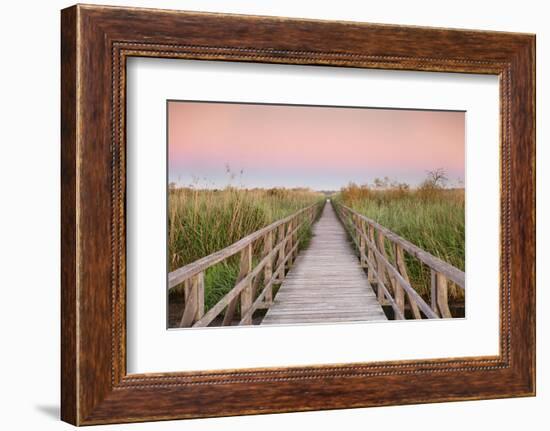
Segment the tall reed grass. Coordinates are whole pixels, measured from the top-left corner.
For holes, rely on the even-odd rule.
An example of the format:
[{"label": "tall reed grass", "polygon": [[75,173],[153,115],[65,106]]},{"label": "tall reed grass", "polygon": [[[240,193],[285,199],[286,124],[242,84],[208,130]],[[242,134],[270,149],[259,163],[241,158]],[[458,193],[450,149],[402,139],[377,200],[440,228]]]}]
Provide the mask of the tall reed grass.
[{"label": "tall reed grass", "polygon": [[[270,224],[322,199],[322,194],[305,189],[285,189],[281,188],[263,189],[246,189],[230,186],[220,190],[185,188],[173,188],[169,189],[168,218],[168,232],[169,272],[211,254]],[[205,305],[207,310],[216,303],[234,286],[238,271],[238,256],[209,268],[205,273]],[[299,232],[302,247],[306,243],[311,234],[309,225]],[[181,295],[181,289],[175,289],[174,295]]]},{"label": "tall reed grass", "polygon": [[[366,186],[349,185],[341,190],[337,197],[342,203],[372,219],[435,256],[462,270],[465,268],[465,196],[464,189],[446,189],[425,183],[422,187],[414,190],[403,184],[385,189],[377,189]],[[430,286],[430,271],[424,266],[419,264],[417,259],[407,256],[407,265],[412,284],[421,295],[428,299]],[[463,299],[463,291],[455,287],[450,290],[451,299],[459,301]]]}]

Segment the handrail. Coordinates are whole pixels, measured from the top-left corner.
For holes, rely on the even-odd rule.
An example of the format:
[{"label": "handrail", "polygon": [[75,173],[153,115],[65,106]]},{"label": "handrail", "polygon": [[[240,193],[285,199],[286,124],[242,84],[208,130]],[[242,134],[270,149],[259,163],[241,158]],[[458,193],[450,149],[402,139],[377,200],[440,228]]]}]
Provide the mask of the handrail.
[{"label": "handrail", "polygon": [[[238,301],[240,300],[241,315],[240,324],[250,324],[254,313],[258,308],[269,306],[272,300],[272,286],[284,279],[286,269],[291,266],[298,252],[298,232],[307,220],[312,223],[325,201],[313,204],[250,234],[225,248],[173,271],[168,276],[168,290],[172,289],[184,282],[185,305],[179,327],[206,327],[226,308],[222,325],[231,325]],[[204,270],[240,252],[240,271],[234,287],[209,310],[205,314],[204,305]],[[265,242],[261,260],[253,268],[252,263],[253,246],[256,241],[261,239]],[[255,301],[256,287],[262,273],[264,286]],[[275,261],[277,262],[276,269],[272,268]]]},{"label": "handrail", "polygon": [[453,281],[456,285],[462,289],[465,289],[465,273],[457,268],[422,249],[373,220],[342,204],[338,204],[372,226],[377,230],[384,233],[385,237],[389,240],[402,246],[402,248],[410,254],[415,257],[434,270],[445,275],[449,280]]},{"label": "handrail", "polygon": [[[249,285],[254,277],[258,276],[260,272],[265,266],[269,259],[271,259],[279,250],[283,246],[289,241],[284,239],[279,246],[261,260],[251,272],[249,273],[233,287],[234,288],[218,301],[194,326],[207,326],[223,309]],[[298,228],[292,231],[291,235],[297,232]],[[248,316],[244,313],[243,319]],[[247,317],[253,316],[251,315]]]},{"label": "handrail", "polygon": [[[423,250],[371,219],[340,203],[335,203],[337,213],[348,231],[358,250],[362,266],[366,268],[369,282],[377,285],[378,300],[382,303],[387,300],[394,310],[396,318],[400,319],[404,318],[405,302],[405,293],[409,302],[413,316],[417,319],[422,318],[420,311],[428,318],[452,317],[448,304],[448,279],[461,288],[465,287],[465,275],[462,271]],[[408,277],[406,263],[404,257],[405,251],[429,267],[432,273],[431,288],[431,305],[427,304],[411,285]],[[386,238],[393,244],[396,267],[390,261],[387,255],[385,243]],[[387,284],[388,278],[392,289]]]},{"label": "handrail", "polygon": [[250,234],[236,242],[218,251],[177,269],[168,274],[168,288],[171,289],[180,284],[187,279],[224,260],[234,255],[256,240],[263,236],[267,233],[286,223],[294,218],[318,205],[318,203],[316,203],[269,225],[261,229]]}]

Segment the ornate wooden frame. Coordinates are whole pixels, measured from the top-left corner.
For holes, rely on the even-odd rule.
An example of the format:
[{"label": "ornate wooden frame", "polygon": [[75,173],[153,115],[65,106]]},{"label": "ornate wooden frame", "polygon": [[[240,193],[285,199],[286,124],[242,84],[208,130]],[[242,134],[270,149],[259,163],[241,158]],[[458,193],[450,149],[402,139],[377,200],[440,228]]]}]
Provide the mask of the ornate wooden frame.
[{"label": "ornate wooden frame", "polygon": [[[61,43],[62,171],[62,380],[61,419],[76,425],[373,406],[535,395],[535,35],[337,22],[78,5],[62,11]],[[492,74],[500,76],[501,138],[501,251],[500,352],[499,356],[279,368],[127,375],[125,362],[125,67],[127,57],[136,56],[410,70]]]}]

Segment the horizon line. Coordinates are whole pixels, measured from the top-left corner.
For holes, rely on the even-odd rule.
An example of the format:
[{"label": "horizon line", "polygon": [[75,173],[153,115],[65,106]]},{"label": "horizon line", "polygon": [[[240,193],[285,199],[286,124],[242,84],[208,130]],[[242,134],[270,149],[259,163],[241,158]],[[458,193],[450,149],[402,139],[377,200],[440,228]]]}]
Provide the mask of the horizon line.
[{"label": "horizon line", "polygon": [[[298,186],[292,187],[277,186],[265,187],[246,187],[231,185],[227,185],[223,187],[195,187],[192,185],[176,185],[172,188],[171,184],[176,184],[173,182],[169,182],[166,188],[181,189],[189,189],[202,191],[206,190],[211,191],[222,191],[228,189],[236,189],[245,191],[278,189],[294,191],[295,190],[299,190],[319,192],[337,192],[347,187],[348,186],[343,186],[338,189],[325,188],[319,189],[308,187],[302,187]],[[366,188],[370,190],[392,190],[399,189],[399,187],[371,187],[364,184],[362,185],[356,184],[357,187],[362,188]],[[465,186],[450,185],[452,186],[442,186],[438,188],[445,190],[465,189]],[[407,190],[417,190],[421,188],[421,184],[416,186],[409,186]]]}]

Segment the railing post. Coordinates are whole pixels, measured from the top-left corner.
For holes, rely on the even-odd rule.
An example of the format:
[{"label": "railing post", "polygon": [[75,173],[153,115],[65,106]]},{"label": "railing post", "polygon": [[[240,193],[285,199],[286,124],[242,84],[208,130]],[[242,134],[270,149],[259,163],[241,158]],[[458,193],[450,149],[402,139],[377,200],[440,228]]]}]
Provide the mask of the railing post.
[{"label": "railing post", "polygon": [[186,280],[184,289],[185,295],[185,306],[179,327],[190,327],[195,322],[199,320],[204,314],[204,273],[200,272],[189,280]]},{"label": "railing post", "polygon": [[362,268],[364,268],[368,267],[366,260],[366,242],[364,236],[365,235],[366,235],[365,223],[363,219],[359,219],[359,225],[360,233],[359,237],[360,251],[360,263]]},{"label": "railing post", "polygon": [[[381,259],[378,266],[378,274],[382,273],[382,277],[381,277],[384,281],[388,279],[385,276],[386,271],[388,272],[388,276],[392,289],[391,288],[394,298],[395,302],[400,312],[404,317],[404,291],[402,287],[395,279],[391,274],[389,270],[386,268],[386,264],[383,259]],[[384,257],[387,262],[389,262],[385,245],[385,237],[383,232],[379,231],[377,237],[377,246],[380,253]],[[389,287],[386,283],[386,286],[389,291]]]},{"label": "railing post", "polygon": [[[264,237],[264,255],[269,256],[273,249],[273,231],[271,231]],[[270,257],[264,268],[264,286],[271,280],[273,273],[273,259],[274,258]],[[272,285],[265,291],[264,301],[268,304],[272,302]]]},{"label": "railing post", "polygon": [[[293,231],[296,230],[294,234],[293,235],[293,247],[298,243],[299,239],[298,235],[300,223],[297,217],[295,217],[292,221]],[[298,254],[298,248],[297,246],[293,253],[293,260],[294,262]]]},{"label": "railing post", "polygon": [[288,251],[288,259],[287,263],[288,263],[287,267],[289,268],[292,266],[293,262],[293,254],[291,253],[293,245],[292,234],[291,236],[292,228],[292,221],[291,219],[288,223],[285,238],[287,240],[286,245],[286,247]]},{"label": "railing post", "polygon": [[[378,275],[383,284],[387,286],[387,281],[385,265],[382,259],[381,260],[377,255],[376,259],[377,265],[376,264],[377,269],[376,270]],[[383,255],[383,250],[385,250],[384,245],[384,236],[382,232],[380,232],[376,235],[373,228],[372,236],[376,236],[376,242],[375,244],[379,252]],[[377,294],[379,302],[383,305],[384,299],[384,293],[381,287],[379,285],[377,288]]]},{"label": "railing post", "polygon": [[[251,293],[252,283],[249,283],[238,296],[231,300],[227,307],[224,317],[222,325],[227,326],[231,325],[239,297],[241,300],[241,316],[247,311],[242,309],[248,303],[248,295],[250,298],[250,304],[251,306],[252,291]],[[240,255],[240,268],[236,283],[237,284],[248,275],[252,266],[252,244],[250,244],[241,250]]]},{"label": "railing post", "polygon": [[440,315],[437,304],[437,275],[436,273],[432,268],[430,272],[431,273],[430,294],[430,305],[432,310],[439,316],[441,316]]},{"label": "railing post", "polygon": [[[399,272],[406,282],[410,285],[410,281],[407,270],[403,249],[400,245],[396,243],[395,246],[395,251],[397,268]],[[411,295],[407,293],[408,298],[412,313],[415,319],[421,319],[421,315],[418,306],[415,301],[411,296]]]},{"label": "railing post", "polygon": [[390,276],[391,280],[392,287],[394,291],[395,300],[397,307],[403,316],[405,316],[405,299],[404,290],[402,286],[392,277],[391,278]]},{"label": "railing post", "polygon": [[448,284],[447,279],[442,273],[437,273],[436,279],[437,293],[437,301],[439,309],[441,313],[441,317],[446,318],[453,318],[449,308],[448,301]]},{"label": "railing post", "polygon": [[184,288],[184,294],[185,306],[188,303],[191,292],[191,279],[187,279],[183,282]]},{"label": "railing post", "polygon": [[190,279],[184,281],[184,295],[185,299],[184,310],[178,327],[187,327],[191,326],[196,310],[195,303],[196,303],[196,299],[193,293],[192,284]]},{"label": "railing post", "polygon": [[197,289],[197,313],[196,311],[195,321],[199,320],[203,317],[205,310],[205,291],[204,272],[200,272],[196,277]]},{"label": "railing post", "polygon": [[354,241],[355,247],[358,248],[359,246],[359,244],[357,240],[358,236],[357,229],[357,222],[356,215],[352,213],[350,217],[351,225],[351,235]]},{"label": "railing post", "polygon": [[[240,306],[241,310],[241,319],[243,318],[248,310],[252,306],[253,300],[253,283],[249,282],[246,287],[242,291],[240,296],[241,300]],[[249,244],[241,253],[240,274],[242,274],[242,278],[246,277],[250,272],[252,268],[252,244]],[[244,324],[252,324],[252,318],[250,317],[241,322]]]},{"label": "railing post", "polygon": [[286,245],[283,243],[285,239],[285,227],[283,223],[278,227],[277,240],[278,244],[282,244],[279,250],[277,265],[279,269],[277,276],[277,281],[282,282],[284,278],[285,274],[285,266],[284,262],[285,258],[285,251]]},{"label": "railing post", "polygon": [[[372,244],[373,243],[374,245],[374,227],[369,224],[368,227],[368,231],[367,233],[369,238]],[[367,253],[369,262],[370,261],[374,266],[376,262],[374,258],[374,254],[370,247],[369,246]],[[374,283],[375,279],[373,272],[369,267],[367,274],[369,283]]]}]

